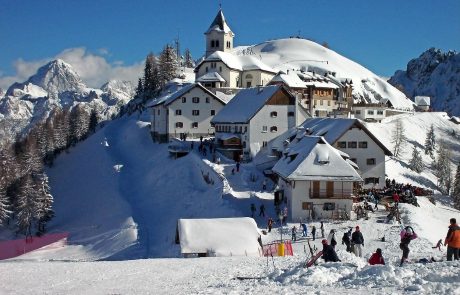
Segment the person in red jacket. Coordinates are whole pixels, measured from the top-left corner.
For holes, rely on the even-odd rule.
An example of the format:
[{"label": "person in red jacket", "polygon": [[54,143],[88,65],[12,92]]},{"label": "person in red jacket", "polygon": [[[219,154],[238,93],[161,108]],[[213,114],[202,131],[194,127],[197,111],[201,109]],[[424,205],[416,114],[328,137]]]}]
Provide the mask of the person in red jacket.
[{"label": "person in red jacket", "polygon": [[373,253],[368,262],[369,262],[370,265],[376,265],[378,264],[385,265],[384,259],[382,255],[382,250],[379,248],[378,247],[375,253]]},{"label": "person in red jacket", "polygon": [[393,201],[394,201],[396,206],[399,204],[400,200],[400,198],[397,192],[395,190],[393,193]]},{"label": "person in red jacket", "polygon": [[455,260],[459,260],[460,244],[460,227],[458,226],[455,218],[451,218],[450,220],[450,224],[448,232],[444,242],[445,246],[448,246],[447,251],[447,261],[452,261],[452,255],[454,259]]}]

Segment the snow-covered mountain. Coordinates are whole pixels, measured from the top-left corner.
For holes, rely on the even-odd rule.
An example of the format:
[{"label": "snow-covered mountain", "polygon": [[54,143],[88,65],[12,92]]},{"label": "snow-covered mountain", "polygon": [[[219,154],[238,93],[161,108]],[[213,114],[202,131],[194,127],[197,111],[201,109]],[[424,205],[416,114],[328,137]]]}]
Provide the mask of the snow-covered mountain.
[{"label": "snow-covered mountain", "polygon": [[251,55],[259,59],[264,63],[272,68],[285,71],[289,70],[312,71],[318,74],[334,73],[338,80],[352,80],[353,84],[353,95],[356,102],[376,103],[385,98],[389,99],[394,107],[404,109],[413,109],[413,103],[400,91],[372,72],[359,64],[321,45],[309,40],[294,38],[285,39],[271,40],[252,46],[235,48],[235,54],[240,55]]},{"label": "snow-covered mountain", "polygon": [[453,51],[443,52],[439,49],[431,48],[418,57],[408,62],[406,71],[399,70],[387,81],[391,84],[405,92],[405,94],[412,98],[418,95],[431,97],[431,104],[434,110],[450,112],[453,115],[460,115],[460,53]]},{"label": "snow-covered mountain", "polygon": [[0,125],[5,128],[1,131],[3,138],[14,136],[33,124],[46,118],[52,110],[56,108],[69,109],[78,104],[81,104],[89,110],[96,110],[102,119],[107,119],[118,112],[121,106],[127,103],[134,96],[134,88],[129,81],[110,81],[102,86],[101,89],[96,89],[88,88],[81,79],[77,72],[73,70],[71,65],[61,60],[54,60],[38,69],[37,73],[24,82],[20,83],[15,83],[8,88],[4,97],[0,99]]}]

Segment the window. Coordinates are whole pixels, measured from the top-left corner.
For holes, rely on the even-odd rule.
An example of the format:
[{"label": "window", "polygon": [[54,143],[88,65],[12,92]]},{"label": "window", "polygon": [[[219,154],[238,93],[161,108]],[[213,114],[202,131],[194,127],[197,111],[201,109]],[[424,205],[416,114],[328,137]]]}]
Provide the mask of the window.
[{"label": "window", "polygon": [[384,114],[383,110],[378,110],[377,113],[377,115],[383,115]]},{"label": "window", "polygon": [[215,47],[219,47],[219,40],[215,40]]},{"label": "window", "polygon": [[363,142],[359,142],[359,148],[367,148],[368,147],[368,143],[365,141],[361,141]]},{"label": "window", "polygon": [[211,68],[216,68],[216,62],[211,62]]},{"label": "window", "polygon": [[215,110],[211,110],[211,116],[214,116],[215,114]]},{"label": "window", "polygon": [[357,142],[348,142],[348,148],[357,148]]},{"label": "window", "polygon": [[244,131],[246,134],[247,130],[247,126],[244,127]]},{"label": "window", "polygon": [[160,110],[159,111],[158,109],[157,114],[160,115]]},{"label": "window", "polygon": [[[268,131],[268,127],[266,126],[262,126],[262,132],[267,132]],[[246,128],[245,126],[245,130],[246,132]]]},{"label": "window", "polygon": [[181,122],[176,122],[175,125],[176,128],[183,128],[183,123]]},{"label": "window", "polygon": [[368,158],[366,161],[367,165],[375,165],[376,163],[376,159],[374,158]]},{"label": "window", "polygon": [[323,100],[320,100],[320,105],[323,105]]},{"label": "window", "polygon": [[186,103],[186,97],[182,97],[182,103]]},{"label": "window", "polygon": [[212,48],[215,47],[215,41],[213,40],[211,40],[211,46]]},{"label": "window", "polygon": [[195,116],[199,116],[199,110],[192,110],[192,115]]},{"label": "window", "polygon": [[355,110],[355,114],[360,115],[361,114],[361,110]]},{"label": "window", "polygon": [[223,67],[219,66],[219,72],[222,72],[222,68]]},{"label": "window", "polygon": [[274,111],[270,113],[270,116],[274,118],[277,117],[277,113],[278,112]]},{"label": "window", "polygon": [[330,101],[328,99],[327,104],[329,107],[330,105]]},{"label": "window", "polygon": [[313,188],[311,198],[319,198],[320,184],[320,182],[318,181],[313,181]]},{"label": "window", "polygon": [[251,81],[247,81],[246,86],[246,88],[250,88],[252,84]]},{"label": "window", "polygon": [[337,143],[337,147],[340,148],[346,148],[347,144],[345,141],[340,141],[338,142]]},{"label": "window", "polygon": [[369,115],[374,115],[374,110],[368,110],[367,113]]},{"label": "window", "polygon": [[365,184],[379,184],[379,178],[377,177],[368,177],[370,178],[365,178],[364,180]]},{"label": "window", "polygon": [[193,97],[192,100],[193,103],[199,103],[200,100],[199,97]]},{"label": "window", "polygon": [[294,117],[294,112],[290,111],[289,113],[288,111],[288,117]]},{"label": "window", "polygon": [[192,128],[198,128],[198,122],[193,122],[191,125]]},{"label": "window", "polygon": [[182,113],[180,109],[178,109],[175,111],[175,115],[182,115]]},{"label": "window", "polygon": [[226,42],[226,47],[229,48],[231,47],[231,42],[229,41]]},{"label": "window", "polygon": [[267,141],[263,141],[262,143],[262,147],[267,147]]},{"label": "window", "polygon": [[277,132],[277,127],[276,126],[272,126],[271,128],[270,126],[270,131],[273,132]]},{"label": "window", "polygon": [[205,68],[206,73],[208,73],[208,67]]},{"label": "window", "polygon": [[205,101],[206,103],[210,103],[210,98],[208,97],[206,97]]}]

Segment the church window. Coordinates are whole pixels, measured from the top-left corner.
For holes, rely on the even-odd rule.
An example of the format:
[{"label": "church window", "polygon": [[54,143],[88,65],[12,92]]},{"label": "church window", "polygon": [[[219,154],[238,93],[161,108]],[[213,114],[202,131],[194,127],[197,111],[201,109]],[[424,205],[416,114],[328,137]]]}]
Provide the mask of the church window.
[{"label": "church window", "polygon": [[215,40],[215,47],[219,47],[219,40]]},{"label": "church window", "polygon": [[213,40],[211,40],[211,48],[215,47],[215,41]]}]

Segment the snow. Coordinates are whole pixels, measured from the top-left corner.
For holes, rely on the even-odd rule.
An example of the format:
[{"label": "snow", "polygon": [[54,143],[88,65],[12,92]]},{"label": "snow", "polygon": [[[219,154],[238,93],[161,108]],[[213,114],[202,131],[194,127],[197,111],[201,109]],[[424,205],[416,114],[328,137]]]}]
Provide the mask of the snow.
[{"label": "snow", "polygon": [[329,144],[322,137],[314,136],[305,136],[301,138],[294,140],[288,147],[285,152],[287,155],[281,158],[279,162],[271,169],[276,173],[287,179],[299,180],[354,181],[362,181],[362,179],[353,167],[344,160],[339,152]]},{"label": "snow", "polygon": [[[267,41],[247,48],[253,55],[258,57],[260,61],[272,68],[286,72],[294,69],[298,71],[314,71],[319,74],[323,74],[329,72],[335,72],[337,79],[348,79],[353,81],[353,94],[356,96],[369,103],[375,103],[384,98],[388,98],[395,108],[408,109],[413,109],[413,102],[408,99],[404,94],[372,72],[355,62],[344,57],[332,50],[326,48],[312,41],[294,38],[288,39],[280,39]],[[237,48],[233,51],[237,54],[243,54],[242,48]]]},{"label": "snow", "polygon": [[[338,240],[348,228],[359,225],[365,238],[364,259],[345,252],[344,245],[337,244],[338,255],[342,262],[326,263],[320,260],[318,265],[307,269],[302,267],[306,259],[306,238],[301,238],[293,243],[294,257],[220,257],[179,259],[180,248],[174,242],[178,219],[200,219],[250,216],[249,204],[265,204],[267,217],[255,216],[258,227],[265,230],[268,216],[276,216],[272,203],[274,184],[269,180],[267,191],[261,191],[262,173],[252,164],[242,164],[240,172],[231,174],[234,162],[221,157],[221,164],[211,163],[208,158],[203,159],[195,150],[186,156],[175,160],[168,157],[167,146],[152,143],[148,130],[148,118],[135,115],[111,121],[87,140],[59,156],[49,172],[55,203],[56,216],[49,226],[50,232],[69,231],[69,245],[62,248],[37,251],[0,263],[0,293],[11,294],[39,293],[64,294],[146,294],[157,293],[180,294],[271,294],[275,293],[362,294],[400,294],[404,293],[447,294],[460,294],[460,262],[416,263],[421,258],[445,258],[446,248],[441,251],[430,248],[441,238],[445,236],[449,219],[460,215],[458,211],[452,208],[448,198],[436,196],[436,206],[424,197],[418,197],[419,207],[400,203],[403,225],[412,225],[419,237],[410,244],[409,264],[399,267],[399,224],[382,222],[387,214],[382,207],[367,220],[338,222],[325,219],[326,233],[335,228]],[[384,144],[391,146],[391,132],[396,120],[402,120],[411,145],[423,145],[427,131],[433,123],[437,138],[443,137],[452,148],[454,161],[460,158],[460,140],[448,135],[452,129],[460,133],[460,128],[444,113],[418,113],[401,115],[385,119],[382,123],[365,123]],[[389,177],[433,188],[435,179],[429,169],[418,175],[405,167],[412,148],[406,148],[407,152],[399,159],[387,158]],[[382,248],[387,266],[370,266],[365,262],[376,248]],[[280,227],[276,222],[272,232],[261,236],[264,244],[280,238]],[[294,222],[283,227],[283,237],[287,237]],[[203,174],[213,178],[214,184],[204,182]],[[312,246],[321,247],[321,238],[311,242]],[[309,229],[313,224],[319,229],[319,221],[308,222]],[[114,165],[124,165],[120,172],[114,171]],[[425,164],[429,163],[428,157],[422,153]],[[255,279],[238,280],[237,276]],[[386,242],[379,240],[385,234]]]},{"label": "snow", "polygon": [[178,229],[182,254],[191,253],[211,253],[216,256],[260,256],[261,250],[258,241],[260,234],[254,219],[246,217],[247,218],[225,218],[203,219],[179,219],[178,224]]},{"label": "snow", "polygon": [[247,123],[265,104],[281,87],[279,86],[267,86],[265,87],[260,87],[246,88],[239,91],[235,96],[211,121],[214,123]]},{"label": "snow", "polygon": [[259,59],[253,56],[239,56],[228,52],[216,51],[204,59],[197,67],[198,69],[203,62],[217,61],[221,61],[231,69],[242,71],[256,70],[260,70],[272,73],[277,73],[278,71],[263,62]]}]

